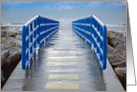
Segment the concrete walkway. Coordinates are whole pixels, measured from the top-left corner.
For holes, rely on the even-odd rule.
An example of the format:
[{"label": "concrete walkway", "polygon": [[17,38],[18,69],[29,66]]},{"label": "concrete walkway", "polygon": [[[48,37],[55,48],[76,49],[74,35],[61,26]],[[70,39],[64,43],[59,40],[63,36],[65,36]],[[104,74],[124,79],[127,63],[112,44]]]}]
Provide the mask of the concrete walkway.
[{"label": "concrete walkway", "polygon": [[108,62],[107,63],[107,69],[103,71],[103,72],[99,70],[98,66],[98,62],[96,61],[94,56],[92,53],[92,51],[88,45],[86,45],[84,41],[75,33],[70,29],[71,30],[60,30],[50,37],[43,48],[39,49],[38,53],[38,57],[35,61],[32,66],[29,70],[22,70],[21,65],[21,61],[18,65],[14,71],[11,75],[9,79],[6,83],[2,90],[5,91],[57,91],[84,91],[82,92],[89,91],[124,91],[124,90],[113,70]]}]

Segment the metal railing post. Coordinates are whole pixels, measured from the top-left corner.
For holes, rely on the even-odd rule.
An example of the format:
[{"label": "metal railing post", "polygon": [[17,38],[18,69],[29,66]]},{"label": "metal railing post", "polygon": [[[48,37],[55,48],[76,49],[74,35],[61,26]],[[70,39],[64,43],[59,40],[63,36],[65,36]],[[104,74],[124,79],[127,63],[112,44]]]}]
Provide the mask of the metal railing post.
[{"label": "metal railing post", "polygon": [[25,69],[26,57],[25,53],[26,49],[26,44],[23,43],[25,43],[26,33],[27,29],[26,31],[26,26],[23,26],[22,29],[22,68]]},{"label": "metal railing post", "polygon": [[[107,55],[107,28],[104,24],[103,29],[103,37],[104,41],[103,50],[104,54],[103,61],[107,61],[107,57],[106,59]],[[104,62],[104,65],[103,67],[105,70],[107,63],[108,62]]]}]

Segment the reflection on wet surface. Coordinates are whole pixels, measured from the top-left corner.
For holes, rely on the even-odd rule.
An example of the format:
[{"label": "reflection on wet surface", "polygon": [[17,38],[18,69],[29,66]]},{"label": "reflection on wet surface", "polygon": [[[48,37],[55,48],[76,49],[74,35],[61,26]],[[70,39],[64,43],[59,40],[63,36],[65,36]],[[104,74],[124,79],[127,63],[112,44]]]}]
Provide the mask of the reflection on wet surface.
[{"label": "reflection on wet surface", "polygon": [[71,30],[59,30],[59,31],[49,38],[45,45],[40,49],[39,48],[38,57],[35,61],[29,70],[22,70],[21,67],[21,63],[18,65],[5,85],[2,90],[21,91],[21,90],[26,91],[67,91],[65,90],[74,91],[99,91],[112,90],[114,91],[119,90],[119,91],[123,90],[123,89],[112,69],[109,64],[107,68],[108,69],[101,72],[98,67],[98,63],[95,59],[89,46],[85,44],[85,42]]}]

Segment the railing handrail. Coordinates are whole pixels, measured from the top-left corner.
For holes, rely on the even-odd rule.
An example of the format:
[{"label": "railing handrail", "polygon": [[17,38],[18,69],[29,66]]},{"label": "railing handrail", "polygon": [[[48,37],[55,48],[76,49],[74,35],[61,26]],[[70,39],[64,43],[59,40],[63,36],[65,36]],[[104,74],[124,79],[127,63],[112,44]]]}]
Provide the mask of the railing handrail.
[{"label": "railing handrail", "polygon": [[84,40],[91,46],[93,47],[94,54],[96,54],[96,58],[99,62],[99,67],[101,70],[106,68],[107,56],[107,29],[105,25],[104,26],[103,22],[98,19],[95,15],[90,15],[92,16],[81,19],[73,21],[72,22],[72,27],[73,31],[74,31]]},{"label": "railing handrail", "polygon": [[99,21],[97,22],[101,24],[100,25],[104,26],[104,23],[94,15],[92,17],[97,21]]},{"label": "railing handrail", "polygon": [[35,16],[27,22],[23,25],[26,26],[27,26],[31,23],[38,18],[39,18],[39,15],[37,15]]},{"label": "railing handrail", "polygon": [[[53,19],[42,16],[40,16],[41,18],[48,19],[54,21],[56,20],[53,20]],[[59,22],[58,20],[57,22]]]},{"label": "railing handrail", "polygon": [[[45,17],[39,16],[41,15],[37,15],[35,16],[26,23],[23,25],[22,30],[22,68],[24,69],[28,69],[31,64],[30,60],[31,62],[34,58],[36,53],[36,48],[38,47],[42,47],[45,42],[46,39],[47,41],[47,37],[48,38],[59,29],[59,22]],[[51,23],[47,23],[48,20]],[[42,25],[39,24],[46,24],[41,26]],[[39,34],[41,33],[43,32],[43,34]]]}]

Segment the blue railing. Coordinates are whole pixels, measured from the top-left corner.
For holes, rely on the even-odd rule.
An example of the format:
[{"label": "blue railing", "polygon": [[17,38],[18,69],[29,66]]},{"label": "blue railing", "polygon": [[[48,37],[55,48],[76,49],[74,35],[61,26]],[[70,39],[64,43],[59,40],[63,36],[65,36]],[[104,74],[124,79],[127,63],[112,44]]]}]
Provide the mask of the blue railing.
[{"label": "blue railing", "polygon": [[24,25],[23,24],[22,33],[22,68],[24,69],[28,69],[31,64],[31,61],[35,58],[36,52],[36,48],[41,47],[43,46],[45,42],[51,35],[57,31],[58,31],[59,27],[59,22],[54,20],[50,19],[40,16],[35,16]]},{"label": "blue railing", "polygon": [[87,44],[88,42],[88,46],[89,44],[93,49],[94,54],[96,54],[96,58],[98,62],[99,60],[99,68],[102,70],[106,68],[107,56],[107,29],[105,25],[94,15],[92,15],[89,17],[77,20],[72,22],[72,27],[73,31],[75,31]]}]

